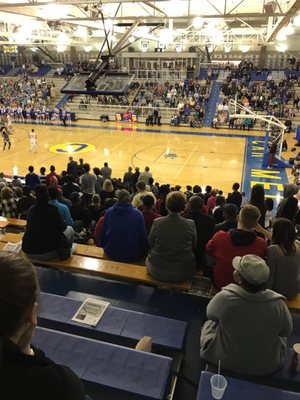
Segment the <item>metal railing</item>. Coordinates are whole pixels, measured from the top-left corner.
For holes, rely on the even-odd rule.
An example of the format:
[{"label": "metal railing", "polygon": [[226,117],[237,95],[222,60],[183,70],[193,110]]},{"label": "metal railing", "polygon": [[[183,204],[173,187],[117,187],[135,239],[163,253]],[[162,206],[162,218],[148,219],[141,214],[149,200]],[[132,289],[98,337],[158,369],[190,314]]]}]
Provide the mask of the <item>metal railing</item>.
[{"label": "metal railing", "polygon": [[[81,109],[77,107],[76,108],[70,107],[71,104],[69,102],[69,107],[72,111],[77,113],[75,114],[80,114],[80,118],[84,118],[84,113],[87,116],[94,117],[98,120],[100,115],[108,115],[112,119],[114,119],[117,113],[121,113],[130,112],[137,115],[139,121],[144,122],[148,116],[150,108],[148,107],[135,106],[127,107],[129,106],[107,105],[93,105],[88,109]],[[172,108],[160,107],[161,122],[165,123],[169,123],[174,115],[177,115],[177,108]]]},{"label": "metal railing", "polygon": [[194,79],[196,76],[195,71],[179,70],[173,69],[175,70],[158,70],[160,69],[154,70],[155,69],[147,70],[142,70],[130,69],[129,72],[135,74],[135,79],[152,80],[162,81],[160,80],[169,81],[175,81],[189,79]]}]

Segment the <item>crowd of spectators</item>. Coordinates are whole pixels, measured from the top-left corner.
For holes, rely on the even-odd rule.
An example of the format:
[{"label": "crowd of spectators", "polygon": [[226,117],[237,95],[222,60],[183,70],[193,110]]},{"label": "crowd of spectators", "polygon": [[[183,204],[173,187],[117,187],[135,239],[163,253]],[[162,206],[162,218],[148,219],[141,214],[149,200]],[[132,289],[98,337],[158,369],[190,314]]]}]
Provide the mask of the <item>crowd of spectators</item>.
[{"label": "crowd of spectators", "polygon": [[171,124],[178,125],[181,123],[188,123],[192,126],[194,126],[195,122],[201,123],[204,116],[206,106],[208,102],[210,90],[210,80],[187,79],[181,81],[160,83],[156,81],[149,81],[144,82],[137,96],[133,101],[132,106],[139,115],[140,107],[149,107],[148,119],[150,116],[150,125],[151,123],[151,118],[155,109],[160,107],[167,108],[171,108],[175,111],[174,115],[171,119]]},{"label": "crowd of spectators", "polygon": [[[112,96],[114,95],[102,95],[94,96],[96,100],[98,105],[102,105],[107,106],[111,105],[128,106],[130,105],[129,96],[130,98],[131,94],[135,92],[139,86],[139,82],[134,81],[130,85],[129,89],[126,95]],[[91,107],[91,101],[94,97],[90,95],[86,95],[85,98],[82,97],[79,103],[78,108],[81,109],[90,109]],[[69,95],[68,100],[68,101],[73,102],[75,95]]]},{"label": "crowd of spectators", "polygon": [[225,195],[221,189],[207,186],[203,190],[200,185],[182,187],[156,183],[148,166],[142,171],[137,167],[129,167],[122,178],[115,178],[112,168],[105,162],[102,168],[92,167],[81,158],[78,163],[71,156],[65,170],[57,174],[55,166],[51,166],[49,173],[43,167],[38,175],[31,165],[24,184],[16,175],[11,182],[0,173],[0,209],[3,216],[27,218],[27,225],[22,246],[24,252],[32,259],[68,258],[76,248],[76,243],[84,237],[80,233],[89,231],[96,245],[102,247],[108,257],[115,261],[133,263],[144,261],[149,272],[155,279],[165,282],[179,282],[191,278],[199,269],[211,281],[219,292],[209,304],[207,310],[208,319],[201,332],[201,357],[216,366],[220,360],[224,368],[235,372],[253,375],[264,375],[277,371],[285,358],[286,338],[292,331],[292,320],[283,299],[295,296],[300,290],[299,272],[300,264],[300,245],[297,239],[296,227],[300,221],[299,201],[300,197],[299,187],[291,184],[285,186],[284,198],[273,213],[274,202],[265,196],[263,185],[254,185],[249,199],[241,192],[239,183],[233,183],[232,192]]},{"label": "crowd of spectators", "polygon": [[[161,265],[167,265],[167,259],[171,254],[172,266],[186,250],[188,263],[192,267],[193,261],[189,258],[194,257],[195,267],[204,269],[204,274],[212,278],[216,287],[221,288],[232,280],[231,260],[224,261],[218,252],[218,240],[222,242],[224,233],[237,227],[239,210],[249,203],[256,211],[251,210],[257,217],[249,229],[252,233],[246,233],[247,240],[237,232],[225,240],[232,241],[233,250],[241,242],[247,253],[251,242],[257,249],[256,241],[263,241],[264,245],[257,255],[265,256],[265,241],[252,232],[254,228],[268,237],[264,229],[272,227],[272,218],[273,200],[265,198],[263,186],[257,184],[252,188],[251,197],[247,200],[245,194],[239,192],[239,184],[235,183],[232,192],[225,197],[222,190],[208,186],[203,193],[200,185],[187,186],[185,190],[180,187],[155,182],[149,167],[142,171],[137,167],[129,167],[122,178],[113,178],[113,171],[106,162],[102,168],[95,167],[92,172],[89,164],[80,159],[78,164],[71,156],[65,171],[58,174],[53,164],[48,174],[42,166],[39,175],[30,165],[24,186],[16,175],[9,183],[2,173],[0,179],[1,198],[0,209],[3,216],[28,218],[30,207],[36,202],[34,188],[42,184],[46,185],[50,204],[57,207],[64,223],[79,232],[84,229],[90,231],[96,244],[105,247],[109,241],[108,252],[115,260],[133,262],[148,256],[149,265],[155,264],[154,259],[165,258]],[[300,224],[300,214],[298,210],[299,187],[295,185],[286,185],[284,197],[277,210],[277,217],[286,218],[296,225]],[[137,244],[138,240],[134,238],[135,229],[129,218],[132,207],[143,212],[134,215],[144,215],[143,234],[139,233],[138,238],[144,242],[141,250],[136,253],[139,257],[121,256],[122,249],[126,252]],[[177,237],[184,248],[181,254],[179,242],[175,245],[177,232],[190,231],[186,228],[176,229],[171,227],[172,223],[185,226],[181,220],[186,217],[195,221],[195,229],[191,227],[191,236],[187,239]],[[163,251],[166,239],[158,245],[155,240],[157,232],[166,229],[168,235],[176,235],[168,244],[169,248]],[[158,222],[152,227],[154,216],[170,217],[170,228],[164,228]],[[106,212],[113,206],[116,217],[111,219],[111,224],[106,221]],[[173,278],[166,276],[163,280],[183,280],[178,271]],[[208,256],[216,257],[218,262],[214,265],[210,264],[211,260]],[[149,249],[145,244],[149,233]],[[130,243],[125,244],[125,235]],[[158,255],[161,250],[167,254]],[[124,223],[118,223],[122,220],[124,212]],[[112,233],[114,225],[117,233]],[[113,235],[114,239],[108,238],[109,234]],[[219,250],[223,252],[223,244]],[[152,250],[157,245],[159,249]],[[42,193],[45,199],[46,194]]]},{"label": "crowd of spectators", "polygon": [[[295,116],[295,111],[294,107],[298,109],[299,98],[296,95],[294,89],[294,80],[287,77],[277,82],[273,79],[272,71],[255,68],[251,62],[243,61],[237,66],[230,65],[225,66],[226,75],[221,89],[223,96],[217,105],[216,114],[213,124],[214,127],[222,126],[228,124],[229,128],[246,129],[250,129],[254,127],[256,120],[242,116],[239,118],[229,118],[229,106],[228,104],[230,99],[236,100],[243,106],[248,108],[252,111],[267,115],[272,115],[279,119],[284,120],[288,131],[290,132],[292,128],[292,121]],[[265,74],[265,81],[256,80],[261,74]],[[258,129],[264,129],[267,125],[263,121]],[[292,101],[294,103],[292,108],[287,107],[287,104]],[[247,115],[247,113],[242,111],[239,113]]]},{"label": "crowd of spectators", "polygon": [[46,79],[42,77],[36,78],[30,77],[26,77],[15,80],[11,80],[8,78],[0,80],[0,115],[5,116],[9,115],[12,121],[17,120],[22,121],[27,119],[34,120],[48,120],[50,111],[48,105],[51,99],[57,95],[54,81],[46,81]]}]

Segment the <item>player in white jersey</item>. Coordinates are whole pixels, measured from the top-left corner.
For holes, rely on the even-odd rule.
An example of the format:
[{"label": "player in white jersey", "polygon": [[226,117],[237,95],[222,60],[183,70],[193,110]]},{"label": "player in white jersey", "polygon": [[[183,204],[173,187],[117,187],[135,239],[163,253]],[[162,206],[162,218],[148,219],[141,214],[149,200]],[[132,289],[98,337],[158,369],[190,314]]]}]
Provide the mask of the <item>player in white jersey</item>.
[{"label": "player in white jersey", "polygon": [[7,122],[7,126],[9,130],[12,128],[12,118],[9,112],[8,112],[6,116]]},{"label": "player in white jersey", "polygon": [[28,137],[30,142],[30,149],[28,150],[33,151],[34,151],[35,154],[37,151],[37,135],[34,130],[33,128],[31,131],[31,132],[28,133]]},{"label": "player in white jersey", "polygon": [[6,122],[7,130],[11,136],[12,132],[13,134],[12,118],[10,114],[8,112],[6,115]]},{"label": "player in white jersey", "polygon": [[23,122],[24,118],[23,117],[23,113],[22,113],[23,111],[22,106],[19,106],[17,109],[17,118]]}]

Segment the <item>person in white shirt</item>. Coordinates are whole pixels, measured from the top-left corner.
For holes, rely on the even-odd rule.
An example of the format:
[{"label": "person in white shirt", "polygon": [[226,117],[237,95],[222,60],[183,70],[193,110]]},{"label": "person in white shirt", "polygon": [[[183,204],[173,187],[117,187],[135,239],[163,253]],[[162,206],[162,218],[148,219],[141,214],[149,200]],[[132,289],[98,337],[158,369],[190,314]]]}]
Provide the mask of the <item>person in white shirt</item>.
[{"label": "person in white shirt", "polygon": [[184,103],[181,101],[180,100],[177,107],[178,113],[178,114],[183,113],[184,109]]},{"label": "person in white shirt", "polygon": [[132,201],[132,206],[137,208],[142,205],[142,201],[141,198],[147,195],[148,195],[152,196],[155,200],[156,202],[156,198],[155,195],[151,192],[147,191],[146,184],[144,181],[139,181],[136,186],[138,191],[138,192],[134,197]]},{"label": "person in white shirt", "polygon": [[33,151],[34,151],[35,154],[37,151],[37,135],[34,130],[33,128],[28,134],[28,136],[30,144],[30,149],[28,150]]},{"label": "person in white shirt", "polygon": [[145,168],[145,171],[140,173],[139,177],[138,178],[138,182],[142,181],[146,183],[147,186],[149,183],[149,178],[153,177],[152,176],[152,174],[150,171],[149,173],[150,169],[147,165]]}]

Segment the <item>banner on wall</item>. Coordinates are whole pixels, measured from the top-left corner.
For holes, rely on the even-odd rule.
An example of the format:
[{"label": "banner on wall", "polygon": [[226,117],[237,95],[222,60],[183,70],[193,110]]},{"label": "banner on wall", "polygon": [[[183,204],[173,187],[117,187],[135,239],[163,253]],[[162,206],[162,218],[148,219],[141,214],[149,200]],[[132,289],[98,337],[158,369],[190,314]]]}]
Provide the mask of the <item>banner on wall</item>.
[{"label": "banner on wall", "polygon": [[129,112],[124,112],[126,113],[117,113],[116,116],[116,121],[119,122],[138,122],[137,115]]}]

